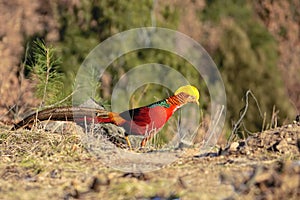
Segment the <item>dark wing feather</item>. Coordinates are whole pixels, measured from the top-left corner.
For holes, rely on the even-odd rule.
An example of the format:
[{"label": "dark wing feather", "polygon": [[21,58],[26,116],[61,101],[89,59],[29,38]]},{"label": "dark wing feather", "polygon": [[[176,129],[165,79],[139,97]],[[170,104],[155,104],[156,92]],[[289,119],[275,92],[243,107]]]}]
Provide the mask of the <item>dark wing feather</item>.
[{"label": "dark wing feather", "polygon": [[121,114],[120,112],[120,116],[126,120],[127,121],[134,121],[134,123],[140,126],[145,126],[152,122],[151,121],[149,116],[149,112],[150,108],[146,107],[140,107],[142,108],[137,108],[122,112]]}]

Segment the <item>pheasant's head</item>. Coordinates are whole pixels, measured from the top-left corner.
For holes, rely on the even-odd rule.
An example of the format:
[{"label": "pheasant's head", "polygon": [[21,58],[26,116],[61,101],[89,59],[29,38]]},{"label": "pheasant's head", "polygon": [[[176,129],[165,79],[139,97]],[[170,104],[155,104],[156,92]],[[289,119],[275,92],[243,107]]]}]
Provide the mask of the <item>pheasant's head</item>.
[{"label": "pheasant's head", "polygon": [[193,86],[189,85],[185,85],[187,86],[183,86],[177,89],[174,94],[181,100],[183,104],[190,103],[195,103],[199,105],[199,92],[197,88]]}]

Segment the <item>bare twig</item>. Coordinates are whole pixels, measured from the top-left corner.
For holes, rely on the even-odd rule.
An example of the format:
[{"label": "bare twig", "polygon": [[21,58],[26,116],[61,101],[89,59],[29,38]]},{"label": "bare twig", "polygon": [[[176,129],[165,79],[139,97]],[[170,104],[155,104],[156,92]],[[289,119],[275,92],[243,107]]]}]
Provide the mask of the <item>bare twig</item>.
[{"label": "bare twig", "polygon": [[276,128],[277,126],[278,121],[277,117],[279,112],[278,109],[276,112],[276,108],[274,105],[273,108],[271,120],[270,128]]},{"label": "bare twig", "polygon": [[256,98],[252,92],[250,91],[252,90],[248,90],[245,95],[245,99],[246,103],[244,107],[245,108],[242,108],[240,112],[242,112],[238,121],[234,124],[233,129],[231,133],[227,142],[226,146],[230,146],[229,145],[234,138],[236,137],[237,133],[238,130],[242,123],[242,121],[244,118],[248,110],[249,102],[249,93],[254,100],[258,109],[260,115],[263,120],[263,116],[260,107]]}]

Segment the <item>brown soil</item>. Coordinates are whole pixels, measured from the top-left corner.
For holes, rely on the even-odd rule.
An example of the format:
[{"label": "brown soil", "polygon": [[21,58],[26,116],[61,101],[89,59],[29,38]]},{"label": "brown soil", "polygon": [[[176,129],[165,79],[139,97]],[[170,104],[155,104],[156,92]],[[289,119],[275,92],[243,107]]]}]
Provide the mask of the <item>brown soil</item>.
[{"label": "brown soil", "polygon": [[201,154],[197,146],[184,149],[184,153],[176,161],[163,167],[162,169],[146,173],[129,173],[115,170],[103,164],[101,160],[90,154],[83,145],[77,133],[77,129],[72,126],[66,131],[59,133],[47,132],[40,130],[26,131],[28,130],[9,131],[7,126],[1,126],[0,145],[0,183],[1,199],[177,199],[299,199],[300,195],[300,123],[296,123],[255,134],[246,140],[241,140],[231,143],[229,147]]}]

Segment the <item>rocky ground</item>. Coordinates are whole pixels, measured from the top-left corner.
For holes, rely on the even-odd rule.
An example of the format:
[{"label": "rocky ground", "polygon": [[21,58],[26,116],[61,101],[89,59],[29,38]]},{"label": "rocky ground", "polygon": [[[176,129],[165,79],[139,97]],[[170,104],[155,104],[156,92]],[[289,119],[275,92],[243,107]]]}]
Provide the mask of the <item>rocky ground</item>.
[{"label": "rocky ground", "polygon": [[200,155],[198,145],[192,148],[186,148],[175,161],[158,170],[145,173],[129,173],[116,170],[104,165],[102,161],[86,150],[76,130],[72,128],[60,133],[46,132],[42,130],[24,130],[10,131],[7,125],[1,126],[0,139],[0,188],[1,194],[0,199],[299,199],[300,195],[300,123],[296,123],[255,134],[245,140],[240,140],[233,142],[226,148],[221,148]]}]

